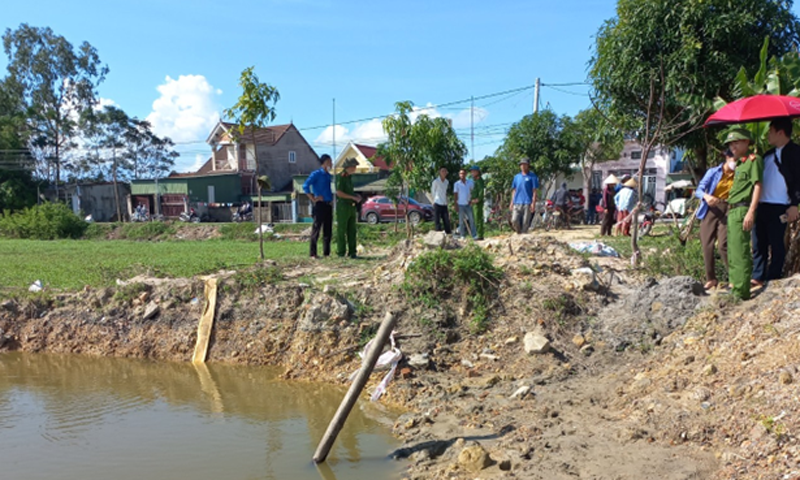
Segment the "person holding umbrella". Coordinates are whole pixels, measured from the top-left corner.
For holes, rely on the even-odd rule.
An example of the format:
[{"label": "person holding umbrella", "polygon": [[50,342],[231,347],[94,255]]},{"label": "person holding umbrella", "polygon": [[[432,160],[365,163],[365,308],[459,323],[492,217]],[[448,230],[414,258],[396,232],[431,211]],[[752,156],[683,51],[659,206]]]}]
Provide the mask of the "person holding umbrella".
[{"label": "person holding umbrella", "polygon": [[753,261],[752,286],[762,286],[769,280],[782,278],[786,254],[785,237],[787,223],[794,222],[798,217],[798,204],[800,204],[800,146],[791,141],[792,121],[788,117],[772,120],[768,133],[768,143],[775,148],[764,154],[764,172],[762,193],[758,207],[752,239],[753,243]]},{"label": "person holding umbrella", "polygon": [[764,165],[763,158],[754,154],[749,154],[749,148],[752,142],[752,137],[749,131],[743,128],[734,128],[728,132],[724,142],[731,152],[736,162],[733,182],[728,195],[728,215],[727,219],[729,279],[732,287],[732,296],[744,300],[749,300],[753,265],[753,260],[751,252],[751,231],[754,226],[757,208],[761,195]]}]

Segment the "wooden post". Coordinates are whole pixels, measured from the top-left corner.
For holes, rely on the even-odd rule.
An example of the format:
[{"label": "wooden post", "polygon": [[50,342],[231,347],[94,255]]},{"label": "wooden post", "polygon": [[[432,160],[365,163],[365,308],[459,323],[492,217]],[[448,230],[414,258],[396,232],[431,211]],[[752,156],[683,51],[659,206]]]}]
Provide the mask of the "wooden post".
[{"label": "wooden post", "polygon": [[381,353],[396,323],[396,318],[393,313],[387,312],[374,341],[372,347],[366,354],[365,361],[354,380],[329,425],[313,457],[313,461],[318,464],[325,461],[335,440],[342,428],[350,412],[357,401],[360,394],[368,380]]}]

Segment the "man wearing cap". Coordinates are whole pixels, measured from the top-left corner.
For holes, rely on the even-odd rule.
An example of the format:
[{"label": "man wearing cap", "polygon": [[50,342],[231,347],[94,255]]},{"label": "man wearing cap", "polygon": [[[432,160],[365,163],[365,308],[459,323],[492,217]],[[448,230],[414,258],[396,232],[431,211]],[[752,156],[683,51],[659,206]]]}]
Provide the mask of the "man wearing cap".
[{"label": "man wearing cap", "polygon": [[612,228],[615,222],[617,212],[616,205],[614,200],[616,188],[619,181],[615,175],[611,174],[603,181],[604,187],[602,197],[600,201],[600,205],[603,210],[603,215],[601,227],[601,236],[612,236]]},{"label": "man wearing cap", "polygon": [[727,234],[727,218],[728,206],[727,199],[733,182],[736,163],[731,152],[726,150],[725,161],[719,165],[708,170],[697,186],[695,196],[702,201],[696,213],[697,218],[701,220],[700,231],[700,238],[704,259],[706,279],[705,290],[718,286],[715,263],[715,244],[717,244],[720,255],[727,271],[728,267]]},{"label": "man wearing cap", "polygon": [[631,178],[624,183],[622,187],[615,196],[614,200],[618,210],[617,219],[617,232],[630,237],[630,229],[632,221],[631,214],[635,207],[638,200],[636,191],[634,189],[639,185],[635,179]]},{"label": "man wearing cap", "polygon": [[459,219],[458,234],[462,237],[466,237],[466,227],[469,223],[472,238],[477,240],[477,233],[471,203],[471,195],[474,184],[471,180],[467,179],[466,170],[462,169],[459,172],[459,180],[454,185],[454,197],[458,209]]},{"label": "man wearing cap", "polygon": [[556,210],[559,211],[565,223],[567,229],[571,228],[568,208],[568,202],[571,194],[567,188],[567,183],[562,181],[561,187],[554,192],[552,199]]},{"label": "man wearing cap", "polygon": [[535,211],[539,181],[535,173],[530,171],[530,162],[526,157],[519,161],[520,173],[516,174],[512,183],[512,200],[509,208],[512,212],[512,226],[517,233],[526,233],[530,224],[531,219]]},{"label": "man wearing cap", "polygon": [[344,257],[346,253],[352,258],[356,258],[357,254],[356,229],[356,218],[357,214],[356,205],[361,201],[361,197],[355,194],[352,180],[352,176],[356,169],[358,163],[355,158],[347,158],[342,164],[344,171],[336,179],[336,194],[339,199],[336,209],[337,223],[337,253],[339,257]]},{"label": "man wearing cap", "polygon": [[736,162],[733,182],[728,195],[728,214],[727,218],[729,279],[732,287],[732,296],[745,300],[749,299],[753,266],[753,260],[751,250],[751,231],[754,225],[757,209],[761,194],[761,183],[763,179],[764,162],[761,157],[748,153],[752,138],[749,131],[743,128],[735,128],[726,135],[724,142],[730,150]]},{"label": "man wearing cap", "polygon": [[798,204],[800,204],[800,146],[791,141],[792,121],[787,118],[772,120],[768,133],[768,141],[773,148],[764,155],[764,163],[763,186],[756,216],[752,239],[753,243],[753,269],[751,285],[761,286],[769,280],[782,278],[786,254],[785,235],[787,223],[794,222],[798,217]]},{"label": "man wearing cap", "polygon": [[433,197],[434,219],[434,225],[435,231],[442,231],[442,227],[447,235],[451,235],[451,226],[448,207],[447,198],[449,183],[447,177],[448,171],[445,167],[441,167],[439,171],[439,176],[432,181],[431,192]]},{"label": "man wearing cap", "polygon": [[328,257],[331,249],[333,206],[333,196],[331,188],[332,178],[330,171],[332,164],[332,158],[327,154],[323,154],[320,158],[321,167],[310,174],[303,186],[303,190],[310,200],[312,207],[313,225],[310,240],[310,254],[311,258],[317,258],[317,243],[321,229],[323,234],[323,256]]},{"label": "man wearing cap", "polygon": [[482,177],[480,166],[474,165],[470,167],[474,186],[472,192],[472,203],[473,213],[477,234],[477,240],[484,240],[484,209],[485,187],[485,183]]}]

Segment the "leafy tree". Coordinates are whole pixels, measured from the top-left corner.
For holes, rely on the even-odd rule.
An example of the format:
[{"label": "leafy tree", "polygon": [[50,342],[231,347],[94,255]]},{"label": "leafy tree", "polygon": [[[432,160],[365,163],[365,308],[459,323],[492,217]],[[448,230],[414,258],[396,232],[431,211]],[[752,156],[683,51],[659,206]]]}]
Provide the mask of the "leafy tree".
[{"label": "leafy tree", "polygon": [[[258,149],[256,148],[255,135],[257,129],[262,128],[275,119],[276,113],[274,107],[280,97],[278,90],[273,86],[261,82],[251,66],[242,71],[239,82],[242,92],[236,104],[223,112],[225,116],[233,118],[238,127],[233,133],[234,137],[242,138],[248,130],[253,143],[254,158],[257,170],[261,168],[258,162]],[[258,188],[259,203],[258,214],[260,253],[260,259],[264,261],[262,214],[262,188],[271,188],[267,175],[261,174],[257,182]],[[270,221],[271,219],[271,201],[270,203]]]},{"label": "leafy tree", "polygon": [[[463,163],[463,158],[467,151],[466,147],[458,137],[446,118],[431,118],[425,114],[420,115],[412,122],[410,115],[413,111],[413,103],[407,101],[396,103],[396,113],[382,120],[382,126],[388,137],[387,141],[379,145],[376,154],[383,157],[393,169],[389,182],[392,186],[404,195],[407,210],[410,190],[428,191],[433,180],[438,174],[439,169],[443,167],[448,169],[450,180],[454,182]],[[407,221],[407,235],[409,240],[413,235],[413,226]]]},{"label": "leafy tree", "polygon": [[32,205],[36,202],[36,186],[31,176],[32,164],[32,158],[26,146],[26,137],[25,120],[21,96],[19,91],[9,79],[0,80],[0,212],[7,211],[16,211]]},{"label": "leafy tree", "polygon": [[[616,17],[606,21],[597,34],[595,52],[589,63],[589,75],[598,96],[597,103],[611,111],[631,117],[642,129],[648,109],[653,112],[650,92],[665,92],[664,117],[674,126],[691,115],[685,109],[687,95],[710,99],[717,97],[730,98],[731,80],[741,66],[755,70],[759,62],[759,51],[763,38],[770,37],[770,55],[780,56],[792,50],[800,39],[800,23],[791,10],[792,0],[676,0],[668,2],[660,0],[618,0]],[[693,150],[698,169],[705,171],[710,144],[714,141],[711,133],[686,121],[681,127],[662,132],[662,139],[669,144],[675,143]]]},{"label": "leafy tree", "polygon": [[78,131],[78,119],[82,113],[96,106],[96,88],[104,80],[109,68],[101,64],[96,49],[85,41],[76,49],[62,36],[56,34],[49,28],[32,27],[22,23],[17,30],[7,29],[3,37],[4,50],[9,58],[8,69],[10,77],[21,89],[25,106],[30,114],[29,121],[32,132],[30,145],[44,165],[43,176],[54,181],[57,189],[61,176],[62,163],[68,150],[74,147],[74,141]]},{"label": "leafy tree", "polygon": [[600,162],[618,159],[624,145],[624,138],[623,133],[614,122],[609,119],[607,114],[594,108],[590,108],[582,111],[577,114],[574,120],[566,125],[562,134],[562,139],[564,143],[572,145],[575,150],[580,153],[580,168],[582,172],[585,198],[589,198],[589,188],[593,169],[595,164]]}]

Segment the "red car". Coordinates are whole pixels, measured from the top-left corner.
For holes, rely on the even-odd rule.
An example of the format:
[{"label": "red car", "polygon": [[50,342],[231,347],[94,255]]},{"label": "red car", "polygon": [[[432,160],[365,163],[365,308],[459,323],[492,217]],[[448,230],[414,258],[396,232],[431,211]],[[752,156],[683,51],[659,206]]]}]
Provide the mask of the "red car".
[{"label": "red car", "polygon": [[392,221],[396,218],[403,219],[407,217],[410,222],[415,225],[427,220],[431,220],[433,216],[433,209],[431,205],[427,204],[422,204],[412,199],[408,198],[408,211],[406,216],[406,208],[405,197],[400,198],[395,206],[390,199],[384,196],[373,196],[366,201],[361,207],[361,220],[371,224],[376,224],[381,222]]}]

